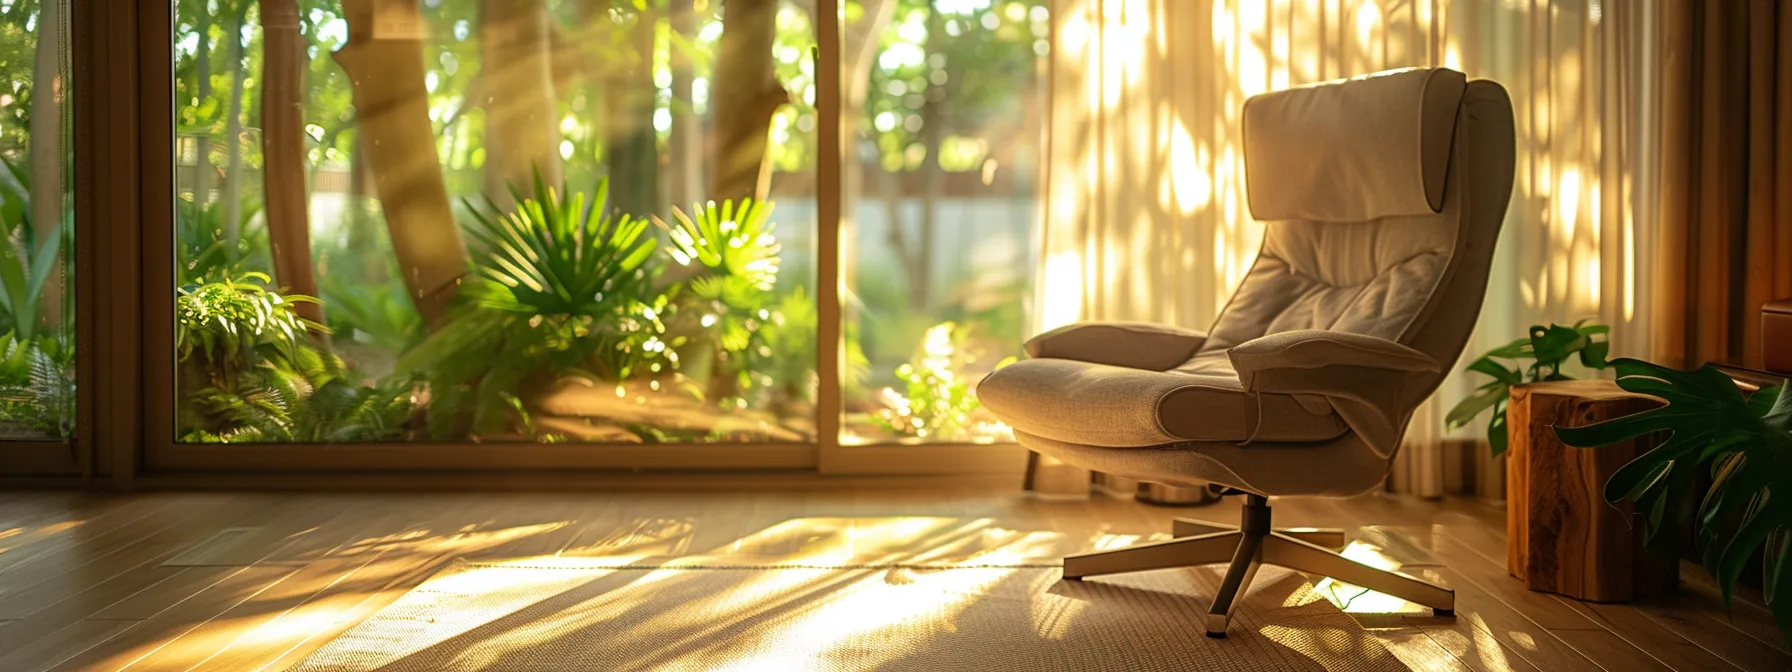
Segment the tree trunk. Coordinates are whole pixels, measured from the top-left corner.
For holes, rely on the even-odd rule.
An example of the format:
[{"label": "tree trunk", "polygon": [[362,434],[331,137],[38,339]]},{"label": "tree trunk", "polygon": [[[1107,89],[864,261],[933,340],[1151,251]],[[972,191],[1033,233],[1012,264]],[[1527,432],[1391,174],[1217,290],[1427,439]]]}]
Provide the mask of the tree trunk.
[{"label": "tree trunk", "polygon": [[[46,242],[61,235],[65,166],[63,108],[66,93],[62,55],[67,24],[58,0],[47,0],[39,5],[29,138],[30,214],[35,242],[40,247]],[[38,301],[39,315],[14,315],[15,322],[36,321],[53,329],[60,324],[62,313],[62,274],[54,271],[45,282]],[[27,250],[24,258],[30,259],[35,250]],[[52,262],[60,266],[63,255]]]},{"label": "tree trunk", "polygon": [[333,55],[350,79],[362,146],[384,214],[403,280],[427,330],[441,326],[466,267],[465,252],[439,165],[434,130],[429,117],[422,44],[423,24],[419,3],[405,0],[342,0],[350,31],[347,43]]},{"label": "tree trunk", "polygon": [[363,137],[357,133],[352,147],[350,172],[348,184],[349,244],[351,249],[360,253],[356,282],[375,285],[385,283],[389,278],[386,260],[380,255],[372,253],[378,246],[375,224],[369,212],[372,189]]},{"label": "tree trunk", "polygon": [[[211,75],[211,52],[209,32],[212,24],[209,8],[202,4],[195,26],[198,40],[195,52],[196,98],[202,106],[212,96]],[[210,162],[210,139],[209,130],[199,134],[195,140],[196,157],[192,185],[195,217],[200,215],[210,198],[212,166]]]},{"label": "tree trunk", "polygon": [[773,49],[779,0],[727,0],[724,6],[724,27],[717,50],[709,105],[717,114],[713,115],[712,153],[718,159],[711,180],[708,197],[716,201],[766,198],[770,176],[767,163],[768,136],[771,119],[779,108],[790,101],[790,95],[776,78]]},{"label": "tree trunk", "polygon": [[[863,12],[859,21],[847,26],[843,40],[841,134],[842,157],[840,187],[840,269],[858,269],[857,207],[866,192],[865,165],[859,150],[861,135],[867,127],[864,112],[870,85],[870,70],[880,49],[882,33],[894,13],[898,0],[862,0]],[[849,272],[844,279],[848,288],[857,288],[857,279]],[[891,212],[900,211],[896,201],[887,202]],[[900,225],[900,218],[891,217],[892,225]]]},{"label": "tree trunk", "polygon": [[[318,293],[311,256],[305,159],[302,76],[304,47],[299,30],[298,0],[259,0],[263,39],[261,138],[264,161],[263,178],[265,207],[275,281],[286,292],[315,297]],[[313,303],[297,303],[294,310],[303,317],[323,323],[323,307]]]},{"label": "tree trunk", "polygon": [[558,187],[562,181],[559,124],[553,80],[551,22],[544,0],[482,0],[480,18],[483,106],[485,110],[485,174],[487,194],[502,208],[511,204],[510,189],[527,194],[532,188],[536,171],[548,185]]},{"label": "tree trunk", "polygon": [[[653,78],[656,14],[649,3],[649,9],[637,10],[634,24],[627,29],[625,57],[609,64],[605,71],[609,75],[593,89],[602,91],[605,106],[604,143],[610,190],[609,208],[638,217],[645,217],[664,207],[659,192],[657,136],[653,123],[657,88]],[[595,31],[608,30],[610,22],[606,15],[609,0],[584,0],[581,6],[584,23]],[[611,39],[610,35],[592,35],[596,39]]]},{"label": "tree trunk", "polygon": [[223,197],[225,209],[223,224],[226,241],[226,257],[231,262],[237,261],[239,252],[240,228],[242,219],[241,196],[243,178],[241,142],[243,133],[242,110],[245,94],[248,64],[245,58],[245,46],[242,35],[249,7],[248,0],[244,0],[228,25],[229,61],[234,74],[231,97],[228,108],[227,141],[227,165]]},{"label": "tree trunk", "polygon": [[[938,161],[945,135],[943,126],[947,113],[945,109],[949,99],[942,85],[934,84],[926,88],[926,98],[920,113],[923,123],[921,141],[926,150],[926,158],[918,169],[922,179],[921,215],[917,240],[908,271],[910,304],[916,311],[926,311],[932,304],[932,254],[937,224],[937,203],[943,183],[944,172]],[[930,11],[926,52],[930,56],[943,53],[944,25],[938,4],[935,0],[928,5]],[[943,63],[941,69],[951,65]]]},{"label": "tree trunk", "polygon": [[[694,65],[690,56],[684,49],[673,48],[669,50],[670,72],[670,100],[671,125],[669,135],[669,159],[666,192],[671,204],[684,208],[690,207],[702,197],[703,153],[703,131],[701,117],[695,112],[693,95]],[[677,37],[673,44],[693,42],[697,36],[698,16],[693,7],[693,0],[670,0],[669,17],[671,33]]]}]

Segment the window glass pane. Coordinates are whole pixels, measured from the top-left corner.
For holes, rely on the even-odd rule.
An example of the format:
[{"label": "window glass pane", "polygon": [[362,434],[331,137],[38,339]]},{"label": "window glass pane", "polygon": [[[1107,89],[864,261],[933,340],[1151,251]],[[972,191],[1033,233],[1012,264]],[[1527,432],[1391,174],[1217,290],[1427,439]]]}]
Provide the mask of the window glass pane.
[{"label": "window glass pane", "polygon": [[1011,440],[1007,429],[980,408],[973,393],[976,381],[1019,351],[1032,300],[1045,64],[1050,23],[1046,0],[846,0],[844,18],[842,65],[845,123],[852,135],[844,151],[842,273],[849,292],[844,311],[848,379],[844,380],[843,444],[903,441],[978,442]]},{"label": "window glass pane", "polygon": [[0,210],[7,240],[0,249],[0,439],[67,439],[72,436],[74,419],[74,368],[73,293],[69,275],[72,258],[73,228],[69,82],[69,11],[66,0],[0,3],[0,68],[6,81],[0,87]]},{"label": "window glass pane", "polygon": [[701,0],[339,0],[182,0],[177,4],[178,196],[178,440],[191,442],[520,441],[615,443],[812,442],[815,381],[813,21],[796,3]]}]

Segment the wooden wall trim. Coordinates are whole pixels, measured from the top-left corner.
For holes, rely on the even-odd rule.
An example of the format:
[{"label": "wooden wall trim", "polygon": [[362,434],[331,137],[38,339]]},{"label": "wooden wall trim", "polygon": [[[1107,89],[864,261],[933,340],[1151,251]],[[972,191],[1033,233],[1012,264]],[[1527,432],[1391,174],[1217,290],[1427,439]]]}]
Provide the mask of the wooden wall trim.
[{"label": "wooden wall trim", "polygon": [[136,384],[138,340],[136,255],[138,230],[139,154],[138,4],[127,0],[113,0],[77,6],[73,15],[74,104],[77,334],[77,444],[85,453],[82,460],[89,478],[107,478],[127,483],[134,471],[136,406],[139,396]]}]

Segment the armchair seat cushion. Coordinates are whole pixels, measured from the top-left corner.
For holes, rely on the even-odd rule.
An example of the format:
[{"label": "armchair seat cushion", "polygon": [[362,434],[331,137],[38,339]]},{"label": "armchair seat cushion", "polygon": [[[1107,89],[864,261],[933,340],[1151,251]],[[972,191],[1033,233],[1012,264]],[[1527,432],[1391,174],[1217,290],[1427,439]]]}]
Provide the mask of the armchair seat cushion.
[{"label": "armchair seat cushion", "polygon": [[980,402],[1000,419],[1033,435],[1064,442],[1114,448],[1138,448],[1187,441],[1262,441],[1321,442],[1339,437],[1350,429],[1321,396],[1247,392],[1222,351],[1194,357],[1179,367],[1162,372],[1064,359],[1046,358],[1026,360],[1009,365],[987,376],[977,389]]}]

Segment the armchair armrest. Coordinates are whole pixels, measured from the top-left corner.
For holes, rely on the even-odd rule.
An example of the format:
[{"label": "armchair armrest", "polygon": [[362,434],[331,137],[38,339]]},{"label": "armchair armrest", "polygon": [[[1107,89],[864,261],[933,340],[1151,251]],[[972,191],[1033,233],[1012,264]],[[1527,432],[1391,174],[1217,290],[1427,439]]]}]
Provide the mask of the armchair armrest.
[{"label": "armchair armrest", "polygon": [[1360,334],[1314,330],[1301,330],[1268,335],[1235,346],[1227,352],[1243,387],[1251,392],[1323,396],[1344,421],[1380,457],[1390,456],[1399,442],[1411,407],[1414,375],[1442,371],[1442,366],[1428,355],[1392,341]]},{"label": "armchair armrest", "polygon": [[1250,340],[1231,348],[1228,352],[1231,362],[1242,378],[1261,371],[1273,369],[1318,369],[1333,366],[1361,367],[1385,371],[1409,373],[1441,371],[1441,365],[1424,353],[1392,341],[1356,333],[1315,330],[1298,330],[1278,333]]},{"label": "armchair armrest", "polygon": [[1041,334],[1026,341],[1024,348],[1029,357],[1066,359],[1146,370],[1163,371],[1176,367],[1191,358],[1207,338],[1205,333],[1173,326],[1140,322],[1073,323]]}]

